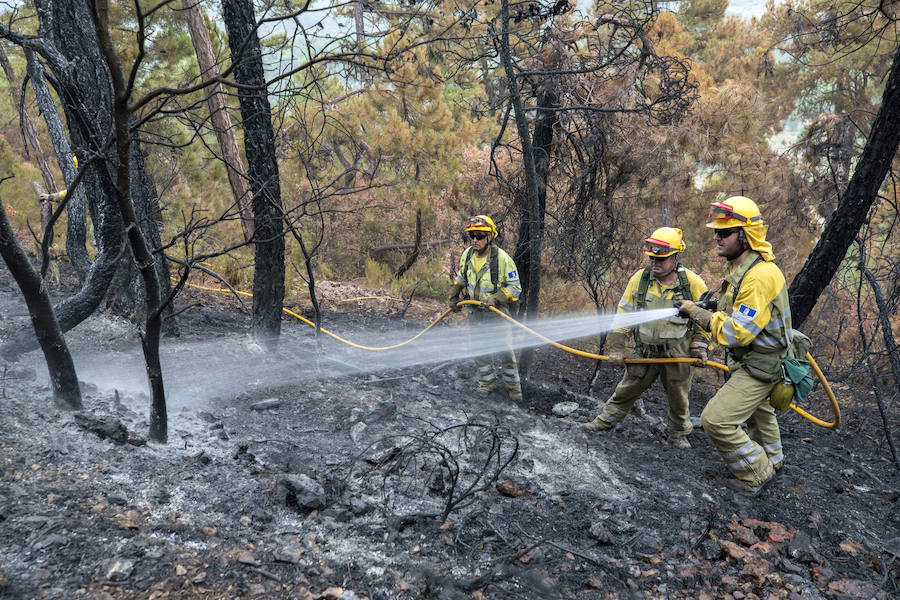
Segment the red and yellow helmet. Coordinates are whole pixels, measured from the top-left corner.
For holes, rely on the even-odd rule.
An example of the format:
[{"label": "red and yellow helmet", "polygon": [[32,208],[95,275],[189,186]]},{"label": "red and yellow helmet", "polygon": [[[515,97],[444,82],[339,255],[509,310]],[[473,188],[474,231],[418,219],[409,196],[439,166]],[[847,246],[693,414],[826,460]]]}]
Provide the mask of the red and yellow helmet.
[{"label": "red and yellow helmet", "polygon": [[650,237],[645,240],[644,245],[644,251],[647,256],[658,258],[664,258],[685,250],[686,246],[683,240],[683,233],[680,229],[669,227],[663,227],[655,230]]},{"label": "red and yellow helmet", "polygon": [[495,238],[498,236],[498,231],[492,219],[486,215],[476,215],[468,218],[466,222],[465,231],[484,231],[490,233]]},{"label": "red and yellow helmet", "polygon": [[726,229],[736,227],[744,227],[757,224],[762,224],[762,216],[756,203],[747,197],[741,196],[733,196],[723,201],[711,203],[708,217],[711,221],[705,227],[717,229]]}]

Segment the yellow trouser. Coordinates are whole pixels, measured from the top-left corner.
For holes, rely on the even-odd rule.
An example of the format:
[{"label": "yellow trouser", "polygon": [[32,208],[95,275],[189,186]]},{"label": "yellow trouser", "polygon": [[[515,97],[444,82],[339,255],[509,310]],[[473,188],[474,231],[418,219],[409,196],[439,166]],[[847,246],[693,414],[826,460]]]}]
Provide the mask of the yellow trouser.
[{"label": "yellow trouser", "polygon": [[502,339],[497,340],[497,345],[502,347],[499,351],[493,354],[479,355],[474,358],[477,373],[478,387],[482,389],[493,389],[498,378],[494,368],[494,361],[499,364],[501,378],[507,391],[521,393],[521,386],[516,358],[513,349],[512,325],[489,311],[482,311],[473,309],[469,311],[470,326],[477,330],[478,323],[487,322],[494,328],[502,320],[503,330]]},{"label": "yellow trouser", "polygon": [[659,377],[667,394],[669,407],[667,426],[668,433],[673,436],[685,436],[691,433],[692,428],[689,418],[689,401],[688,396],[691,385],[692,376],[690,363],[662,363],[658,364],[631,364],[626,366],[626,374],[618,384],[613,394],[603,407],[599,415],[600,419],[612,424],[623,420],[633,406],[638,397]]},{"label": "yellow trouser", "polygon": [[[729,379],[707,404],[701,415],[701,422],[704,430],[735,476],[752,485],[758,485],[768,478],[773,468],[779,468],[783,460],[780,432],[774,409],[769,403],[768,397],[774,384],[760,381],[751,376],[738,364],[733,369]],[[746,434],[740,426],[745,421],[749,427]]]}]

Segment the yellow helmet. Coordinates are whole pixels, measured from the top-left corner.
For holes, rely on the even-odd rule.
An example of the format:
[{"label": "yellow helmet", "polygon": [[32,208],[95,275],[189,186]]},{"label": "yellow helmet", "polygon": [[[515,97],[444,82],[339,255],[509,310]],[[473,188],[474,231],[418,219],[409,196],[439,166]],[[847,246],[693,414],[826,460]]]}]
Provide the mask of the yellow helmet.
[{"label": "yellow helmet", "polygon": [[747,197],[741,196],[732,196],[723,201],[711,203],[708,218],[712,220],[705,227],[717,229],[727,229],[735,227],[744,227],[757,224],[762,224],[762,216],[756,203]]},{"label": "yellow helmet", "polygon": [[465,229],[466,232],[475,231],[485,231],[490,233],[495,238],[498,236],[498,231],[492,219],[486,215],[477,215],[467,218]]},{"label": "yellow helmet", "polygon": [[669,227],[662,227],[655,230],[650,237],[645,240],[644,251],[647,256],[658,258],[664,258],[685,250],[686,246],[683,240],[683,233],[680,229]]}]

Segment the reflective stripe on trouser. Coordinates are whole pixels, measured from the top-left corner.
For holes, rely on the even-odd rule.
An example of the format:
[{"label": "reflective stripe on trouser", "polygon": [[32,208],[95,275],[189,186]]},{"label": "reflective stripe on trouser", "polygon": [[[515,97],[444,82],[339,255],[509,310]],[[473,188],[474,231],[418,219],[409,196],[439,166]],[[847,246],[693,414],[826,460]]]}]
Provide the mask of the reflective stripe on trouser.
[{"label": "reflective stripe on trouser", "polygon": [[[760,381],[752,377],[741,367],[732,370],[732,375],[708,403],[700,415],[703,429],[736,477],[752,485],[758,485],[768,478],[773,468],[773,462],[781,463],[783,458],[779,428],[774,410],[767,399],[774,384]],[[748,433],[744,432],[740,425],[746,421],[748,426]]]},{"label": "reflective stripe on trouser", "polygon": [[660,364],[641,364],[627,365],[625,375],[617,386],[613,394],[603,407],[599,415],[600,419],[612,424],[624,419],[633,406],[638,397],[659,377],[666,392],[669,406],[667,422],[667,432],[673,436],[686,436],[693,430],[689,418],[689,401],[688,396],[691,385],[692,375],[690,363],[662,363]]},{"label": "reflective stripe on trouser", "polygon": [[[499,340],[497,345],[502,347],[497,353],[477,356],[474,359],[477,373],[478,387],[482,389],[492,389],[498,378],[494,368],[495,362],[499,367],[500,377],[508,391],[521,393],[521,385],[515,355],[512,349],[512,325],[504,328],[503,338]],[[501,318],[491,313],[476,312],[472,311],[470,315],[471,324],[477,330],[477,323],[481,321],[490,320],[492,326],[496,325],[495,319]],[[472,335],[478,335],[474,331]]]}]

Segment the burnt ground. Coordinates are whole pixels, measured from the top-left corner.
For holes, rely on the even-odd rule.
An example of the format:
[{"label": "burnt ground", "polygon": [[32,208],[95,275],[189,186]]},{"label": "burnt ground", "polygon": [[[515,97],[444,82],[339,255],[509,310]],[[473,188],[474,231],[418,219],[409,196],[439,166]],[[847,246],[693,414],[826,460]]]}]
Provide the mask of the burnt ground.
[{"label": "burnt ground", "polygon": [[[333,343],[317,356],[309,327],[287,320],[281,351],[267,355],[234,337],[249,321],[226,300],[189,292],[180,315],[181,337],[163,344],[179,365],[166,373],[182,398],[170,398],[168,445],[147,443],[147,396],[97,375],[99,362],[110,372],[141,373],[133,327],[110,317],[94,317],[67,336],[77,362],[85,364],[85,411],[74,413],[54,408],[39,353],[0,368],[0,598],[368,598],[372,599],[559,598],[896,598],[900,581],[900,477],[891,462],[869,387],[835,383],[846,423],[836,431],[823,430],[790,411],[781,417],[787,467],[757,498],[744,498],[724,487],[727,469],[699,428],[690,436],[692,450],[675,450],[664,437],[665,399],[658,385],[645,395],[646,417],[631,416],[614,433],[588,435],[579,428],[611,390],[620,374],[604,366],[594,399],[582,395],[593,364],[554,349],[540,349],[523,404],[512,406],[502,394],[477,398],[469,360],[342,376],[328,370],[340,352]],[[326,302],[325,326],[344,333],[397,326],[400,321],[385,304],[341,306]],[[5,270],[0,268],[0,332],[26,311]],[[692,391],[692,414],[697,415],[716,388],[716,373],[705,372]],[[412,336],[434,314],[422,311],[404,320]],[[253,361],[255,375],[235,385],[228,375]],[[209,348],[243,347],[216,363]],[[819,390],[812,403],[815,414],[829,413]],[[188,400],[191,380],[208,392]],[[565,401],[573,412],[561,418],[552,409]]]}]

